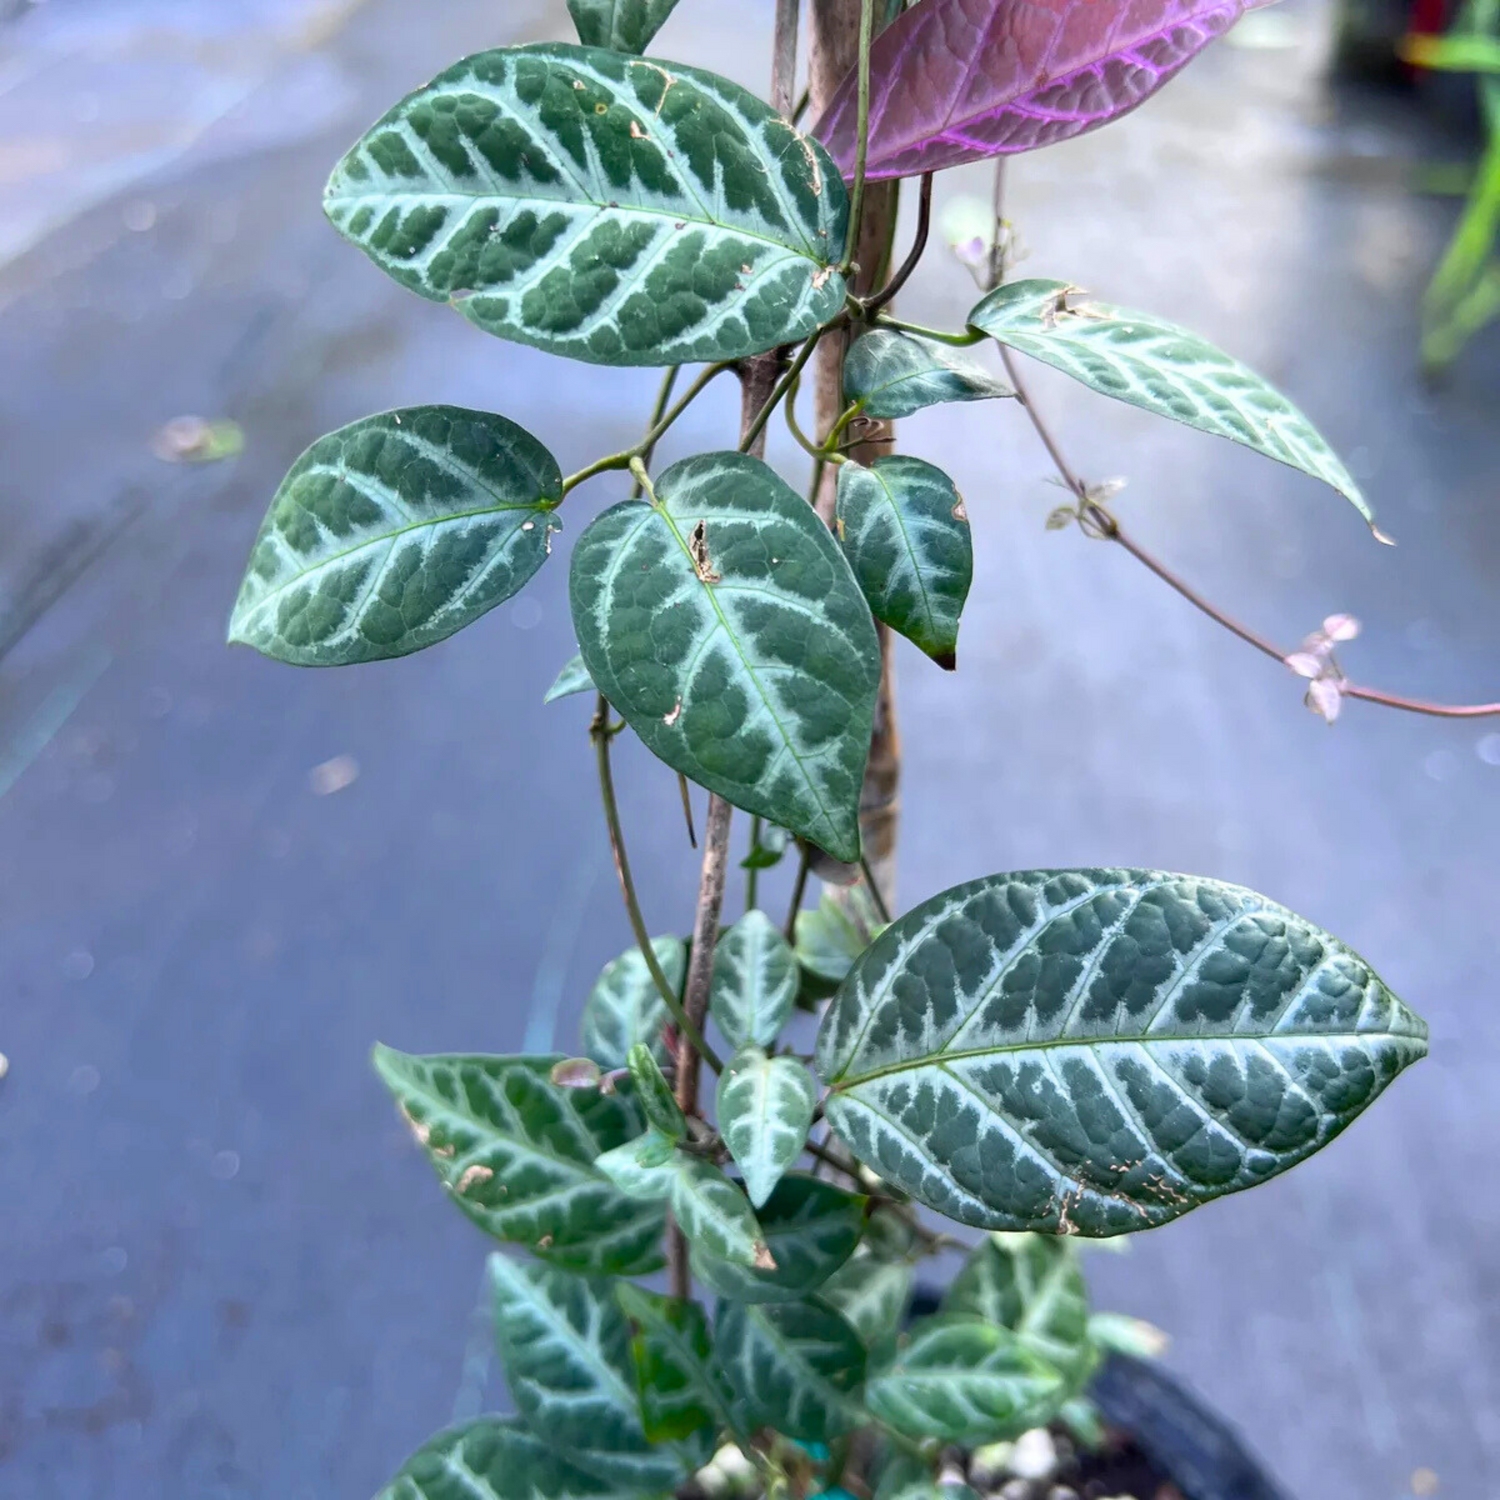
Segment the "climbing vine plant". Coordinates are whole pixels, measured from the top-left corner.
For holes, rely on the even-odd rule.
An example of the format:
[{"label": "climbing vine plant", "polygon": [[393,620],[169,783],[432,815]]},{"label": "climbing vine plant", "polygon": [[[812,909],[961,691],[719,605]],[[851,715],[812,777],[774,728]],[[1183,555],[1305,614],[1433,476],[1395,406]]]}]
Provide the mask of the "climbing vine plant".
[{"label": "climbing vine plant", "polygon": [[[569,0],[582,42],[492,50],[463,61],[391,108],[335,167],[325,208],[334,225],[385,273],[486,332],[573,359],[667,370],[651,421],[636,444],[564,477],[547,446],[501,414],[430,405],[371,416],[318,440],[274,496],[232,614],[230,637],[286,663],[342,667],[420,651],[474,624],[551,562],[564,511],[579,532],[568,565],[577,655],[548,699],[587,692],[606,825],[635,942],[600,977],[586,1005],[578,1056],[411,1055],[380,1047],[374,1062],[453,1203],[503,1249],[492,1258],[496,1335],[516,1411],[439,1433],[401,1468],[390,1500],[586,1500],[673,1492],[726,1450],[769,1492],[928,1493],[944,1445],[991,1443],[1059,1418],[1089,1431],[1088,1378],[1117,1325],[1090,1318],[1072,1237],[1110,1237],[1161,1224],[1229,1192],[1265,1183],[1327,1144],[1427,1047],[1425,1028],[1361,958],[1309,921],[1252,892],[1208,879],[1129,868],[1004,872],[945,891],[894,919],[867,857],[860,813],[894,632],[952,670],[973,571],[971,514],[941,466],[889,451],[890,423],[934,403],[991,399],[1026,407],[1017,355],[1065,372],[1101,395],[1232,440],[1296,468],[1371,515],[1354,478],[1307,418],[1275,388],[1214,345],[1154,316],[1097,302],[1064,279],[1007,279],[1004,222],[972,254],[983,294],[961,327],[917,329],[895,318],[891,301],[926,246],[932,171],[1028,151],[1117,118],[1165,82],[1244,7],[1237,0],[848,0],[856,63],[795,126],[796,0],[778,0],[772,94],[780,109],[710,72],[643,55],[674,0]],[[651,935],[634,886],[613,784],[611,748],[633,733],[664,765],[711,794],[692,941]],[[657,471],[656,442],[715,378],[739,376],[746,394],[738,438]],[[899,270],[855,265],[876,183],[921,175],[918,241]],[[1334,659],[1352,628],[1337,619],[1282,658],[1310,682],[1309,701],[1330,719],[1351,687]],[[820,343],[848,349],[828,431],[804,432],[794,415],[799,381]],[[809,453],[820,508],[761,458],[767,423],[780,415]],[[1122,541],[1104,490],[1077,480],[1048,436],[1076,502],[1053,518]],[[914,1267],[959,1247],[967,1259],[938,1311],[911,1316]],[[747,910],[722,912],[731,809],[751,814]],[[796,861],[794,909],[785,927],[756,900],[759,871]],[[597,476],[629,474],[630,496],[572,522]],[[997,343],[1003,381],[964,350]],[[809,1012],[820,1018],[815,1050],[792,1039]],[[809,871],[829,880],[822,901],[803,910]]]}]

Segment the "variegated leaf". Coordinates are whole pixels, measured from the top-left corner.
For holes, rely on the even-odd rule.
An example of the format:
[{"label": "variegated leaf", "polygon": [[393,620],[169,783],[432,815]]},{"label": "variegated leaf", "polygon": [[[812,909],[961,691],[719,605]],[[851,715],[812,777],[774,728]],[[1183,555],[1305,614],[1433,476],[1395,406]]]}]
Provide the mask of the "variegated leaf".
[{"label": "variegated leaf", "polygon": [[580,654],[575,656],[564,665],[544,697],[544,704],[581,693],[596,691]]},{"label": "variegated leaf", "polygon": [[437,1434],[412,1455],[376,1500],[624,1500],[639,1493],[632,1487],[608,1483],[551,1451],[529,1433],[518,1419],[484,1416]]},{"label": "variegated leaf", "polygon": [[549,556],[563,480],[553,455],[521,428],[497,415],[443,406],[404,409],[366,418],[320,439],[296,462],[277,491],[256,542],[230,620],[229,639],[301,667],[346,665],[405,655],[443,640],[517,592]]},{"label": "variegated leaf", "polygon": [[949,346],[893,329],[875,328],[854,342],[845,358],[843,373],[845,399],[859,406],[861,415],[880,420],[900,419],[935,404],[1012,397],[1015,391],[977,364]]},{"label": "variegated leaf", "polygon": [[674,1161],[675,1175],[670,1202],[675,1219],[691,1246],[719,1259],[761,1270],[774,1270],[775,1263],[750,1204],[743,1190],[708,1161],[679,1152]]},{"label": "variegated leaf", "polygon": [[456,1203],[472,1220],[497,1239],[525,1245],[547,1260],[574,1270],[620,1275],[644,1274],[660,1265],[664,1217],[660,1205],[635,1202],[621,1195],[594,1165],[597,1157],[641,1133],[639,1108],[625,1096],[555,1086],[548,1077],[557,1057],[463,1056],[411,1056],[377,1046],[374,1061],[412,1131]]},{"label": "variegated leaf", "polygon": [[694,1246],[691,1266],[696,1277],[718,1297],[749,1302],[795,1301],[824,1286],[857,1248],[864,1226],[866,1199],[810,1175],[793,1173],[783,1177],[757,1213],[762,1235],[775,1262],[775,1269],[759,1270],[722,1260]]},{"label": "variegated leaf", "polygon": [[864,1401],[874,1416],[895,1431],[920,1442],[931,1439],[974,1445],[1014,1438],[1027,1429],[1048,1422],[1065,1394],[1063,1378],[1053,1367],[1028,1350],[1013,1331],[971,1315],[948,1315],[918,1320],[887,1361],[868,1375]]},{"label": "variegated leaf", "polygon": [[838,172],[823,150],[739,86],[701,70],[562,43],[481,52],[452,68],[393,108],[342,160],[329,183],[324,206],[333,223],[392,277],[425,297],[451,304],[487,332],[574,358],[609,365],[666,365],[744,357],[804,337],[841,310],[846,290],[837,270],[846,234],[847,196]]},{"label": "variegated leaf", "polygon": [[[634,945],[606,966],[596,981],[585,1004],[582,1025],[582,1040],[585,1053],[604,1068],[625,1067],[630,1048],[637,1042],[645,1043],[659,1060],[666,1055],[663,1029],[669,1022],[668,1012],[639,947]],[[677,937],[665,936],[652,939],[653,952],[670,986],[680,995],[686,972],[687,945]]]},{"label": "variegated leaf", "polygon": [[954,669],[960,616],[973,578],[973,551],[970,525],[964,502],[951,479],[935,466],[907,455],[877,457],[869,467],[851,461],[840,466],[837,493],[837,536],[873,613],[948,670]]},{"label": "variegated leaf", "polygon": [[1001,1233],[987,1236],[973,1251],[948,1290],[942,1305],[943,1312],[971,1314],[1014,1331],[1027,1348],[1058,1370],[1072,1392],[1081,1388],[1097,1359],[1090,1336],[1088,1292],[1074,1245],[1064,1236]]},{"label": "variegated leaf", "polygon": [[595,1162],[596,1168],[626,1197],[647,1202],[666,1202],[670,1196],[674,1175],[676,1142],[653,1127],[640,1136],[600,1155]]},{"label": "variegated leaf", "polygon": [[750,1201],[757,1208],[764,1204],[786,1171],[804,1151],[817,1100],[817,1085],[804,1065],[789,1057],[770,1057],[758,1047],[748,1046],[737,1051],[726,1066],[717,1088],[718,1123],[724,1142],[743,1174]]},{"label": "variegated leaf", "polygon": [[568,0],[568,7],[581,40],[585,45],[634,54],[642,54],[677,4],[677,0]]},{"label": "variegated leaf", "polygon": [[768,1428],[802,1442],[823,1443],[852,1429],[860,1421],[856,1398],[864,1377],[866,1352],[853,1327],[827,1303],[811,1296],[800,1302],[749,1304],[723,1300],[718,1306],[714,1334],[715,1350],[736,1397],[735,1410],[744,1429]]},{"label": "variegated leaf", "polygon": [[635,1042],[628,1051],[627,1064],[636,1092],[636,1096],[649,1124],[656,1130],[674,1141],[685,1139],[688,1133],[686,1118],[649,1046],[643,1042]]},{"label": "variegated leaf", "polygon": [[692,458],[667,469],[654,486],[658,503],[624,502],[596,517],[575,546],[571,568],[572,614],[582,653],[594,681],[652,752],[685,776],[848,861],[859,857],[858,808],[880,670],[879,648],[869,610],[836,542],[808,505],[766,465],[746,455],[723,453]]},{"label": "variegated leaf", "polygon": [[1306,416],[1255,372],[1195,334],[1157,318],[1089,300],[1065,281],[1027,280],[1008,284],[987,295],[969,314],[969,325],[1006,345],[1050,365],[1104,395],[1238,443],[1323,481],[1348,499],[1373,527],[1373,515],[1355,479]]},{"label": "variegated leaf", "polygon": [[608,1280],[585,1277],[537,1263],[524,1264],[496,1254],[490,1262],[498,1346],[510,1394],[530,1433],[577,1467],[620,1489],[655,1492],[673,1489],[707,1455],[650,1444],[643,1430],[630,1326]]},{"label": "variegated leaf", "polygon": [[715,950],[710,997],[710,1014],[735,1049],[746,1046],[770,1047],[777,1039],[795,1005],[798,981],[796,958],[780,929],[759,909],[752,909],[720,936]]},{"label": "variegated leaf", "polygon": [[1262,1183],[1315,1152],[1343,1130],[1401,1071],[1426,1053],[1426,1028],[1352,951],[1312,924],[1245,888],[1146,870],[1085,870],[1005,874],[960,885],[913,909],[878,938],[852,970],[824,1020],[817,1053],[830,1125],[862,1161],[930,1207],[975,1226],[1108,1236],[1160,1224],[1218,1196]]},{"label": "variegated leaf", "polygon": [[635,1327],[632,1345],[642,1400],[643,1427],[652,1442],[691,1440],[731,1425],[730,1397],[712,1347],[707,1321],[701,1307],[696,1302],[654,1294],[626,1282],[615,1288],[621,1306]]},{"label": "variegated leaf", "polygon": [[911,1262],[904,1260],[889,1260],[862,1246],[820,1289],[820,1294],[850,1322],[868,1349],[875,1349],[896,1335],[905,1319],[910,1303],[915,1272]]}]

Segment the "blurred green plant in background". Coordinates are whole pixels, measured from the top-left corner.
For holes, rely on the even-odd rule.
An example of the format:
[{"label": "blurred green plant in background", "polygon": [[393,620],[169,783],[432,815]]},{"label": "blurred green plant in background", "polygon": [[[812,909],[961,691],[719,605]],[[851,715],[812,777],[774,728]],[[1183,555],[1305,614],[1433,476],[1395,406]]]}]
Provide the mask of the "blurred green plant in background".
[{"label": "blurred green plant in background", "polygon": [[1403,61],[1432,70],[1476,74],[1482,124],[1488,138],[1468,191],[1466,205],[1457,229],[1425,293],[1422,308],[1422,363],[1433,374],[1449,367],[1474,335],[1500,314],[1500,144],[1500,0],[1473,0],[1463,9],[1453,29],[1445,36],[1409,35],[1399,48]]}]

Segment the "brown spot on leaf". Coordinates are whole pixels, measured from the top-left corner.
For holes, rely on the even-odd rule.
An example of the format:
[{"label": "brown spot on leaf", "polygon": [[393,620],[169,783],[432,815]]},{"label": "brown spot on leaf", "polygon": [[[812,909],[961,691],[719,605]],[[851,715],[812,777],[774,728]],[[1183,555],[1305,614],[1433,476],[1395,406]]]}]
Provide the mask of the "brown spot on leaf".
[{"label": "brown spot on leaf", "polygon": [[754,1265],[756,1269],[768,1271],[777,1269],[777,1264],[767,1244],[762,1241],[757,1241],[754,1248]]},{"label": "brown spot on leaf", "polygon": [[456,1192],[461,1195],[465,1193],[474,1185],[492,1180],[494,1174],[493,1169],[485,1165],[476,1163],[467,1167],[461,1175],[456,1185]]},{"label": "brown spot on leaf", "polygon": [[706,584],[715,584],[721,581],[722,575],[713,569],[707,545],[705,524],[701,519],[692,531],[690,539],[690,552],[696,573],[699,579]]},{"label": "brown spot on leaf", "polygon": [[955,519],[966,524],[968,523],[969,519],[964,500],[961,495],[952,509],[952,514]]},{"label": "brown spot on leaf", "polygon": [[670,712],[663,717],[663,722],[667,727],[671,727],[676,723],[680,716],[682,709],[682,699],[679,697]]}]

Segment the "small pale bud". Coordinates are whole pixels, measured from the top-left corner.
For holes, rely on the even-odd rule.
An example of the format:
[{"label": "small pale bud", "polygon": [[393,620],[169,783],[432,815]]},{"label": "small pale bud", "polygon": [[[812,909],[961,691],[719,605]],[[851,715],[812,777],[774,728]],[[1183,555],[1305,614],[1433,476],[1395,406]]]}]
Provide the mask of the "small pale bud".
[{"label": "small pale bud", "polygon": [[1305,698],[1306,705],[1330,724],[1336,721],[1341,710],[1343,695],[1340,684],[1332,678],[1321,678],[1310,683]]},{"label": "small pale bud", "polygon": [[1065,529],[1077,519],[1077,513],[1072,506],[1060,506],[1051,511],[1046,520],[1045,526],[1048,531],[1056,531]]},{"label": "small pale bud", "polygon": [[1358,618],[1346,613],[1330,615],[1324,620],[1322,628],[1324,635],[1330,640],[1336,643],[1352,641],[1360,634],[1361,626]]},{"label": "small pale bud", "polygon": [[1321,676],[1323,669],[1323,662],[1317,654],[1306,651],[1290,654],[1285,660],[1286,666],[1297,675],[1307,679],[1316,679]]},{"label": "small pale bud", "polygon": [[590,1059],[582,1058],[564,1059],[554,1065],[550,1073],[551,1082],[558,1087],[598,1089],[602,1074],[599,1065]]}]

